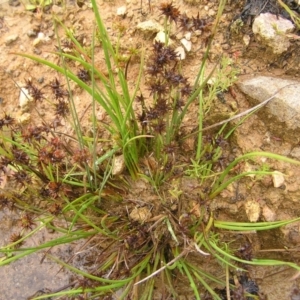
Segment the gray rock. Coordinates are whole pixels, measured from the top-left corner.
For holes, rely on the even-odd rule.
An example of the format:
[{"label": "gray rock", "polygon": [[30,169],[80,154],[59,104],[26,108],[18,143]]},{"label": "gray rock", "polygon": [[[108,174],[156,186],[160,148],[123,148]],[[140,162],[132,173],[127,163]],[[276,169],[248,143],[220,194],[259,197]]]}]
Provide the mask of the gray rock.
[{"label": "gray rock", "polygon": [[259,77],[245,79],[237,84],[240,90],[247,95],[257,104],[257,102],[261,102],[273,96],[279,89],[284,88],[279,92],[274,97],[265,107],[261,108],[259,112],[262,116],[262,119],[272,132],[276,133],[276,136],[282,135],[282,137],[295,143],[299,139],[300,119],[300,103],[299,99],[300,91],[300,81],[263,76],[257,76]]},{"label": "gray rock", "polygon": [[289,39],[286,34],[292,32],[295,28],[292,22],[279,16],[274,15],[269,13],[260,14],[254,21],[252,28],[253,32],[258,40],[259,40],[265,45],[272,49],[273,54],[278,55],[286,51],[290,45]]},{"label": "gray rock", "polygon": [[8,2],[9,6],[17,7],[18,6],[21,4],[19,0],[9,0]]},{"label": "gray rock", "polygon": [[37,36],[37,32],[34,30],[31,29],[27,31],[27,36],[30,37],[36,37]]},{"label": "gray rock", "polygon": [[297,147],[293,148],[293,149],[290,154],[291,156],[292,157],[297,159],[300,160],[300,147]]},{"label": "gray rock", "polygon": [[11,35],[5,38],[5,45],[7,46],[11,44],[16,41],[19,37],[18,34],[14,34],[12,35]]},{"label": "gray rock", "polygon": [[142,30],[140,31],[155,33],[159,32],[164,30],[162,26],[158,23],[157,22],[152,20],[150,20],[142,22],[137,25],[137,29]]}]

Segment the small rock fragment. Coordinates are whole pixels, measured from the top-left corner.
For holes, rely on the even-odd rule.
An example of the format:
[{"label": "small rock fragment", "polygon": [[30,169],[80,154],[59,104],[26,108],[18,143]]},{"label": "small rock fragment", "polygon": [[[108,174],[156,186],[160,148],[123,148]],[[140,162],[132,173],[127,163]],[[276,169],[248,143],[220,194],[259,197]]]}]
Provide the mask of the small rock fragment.
[{"label": "small rock fragment", "polygon": [[297,159],[300,160],[300,147],[294,147],[291,152],[290,154],[292,157]]},{"label": "small rock fragment", "polygon": [[187,52],[190,52],[191,50],[192,45],[191,41],[188,40],[184,38],[180,40],[181,43]]},{"label": "small rock fragment", "polygon": [[186,40],[190,41],[191,39],[191,32],[187,32],[184,36]]},{"label": "small rock fragment", "polygon": [[[273,96],[275,97],[261,110],[264,120],[273,117],[275,118],[271,122],[266,122],[268,129],[276,135],[274,136],[282,136],[286,139],[295,140],[293,139],[298,139],[300,126],[300,104],[299,100],[300,88],[300,81],[288,79],[265,76],[256,76],[243,79],[242,81],[237,83],[237,85],[241,91],[250,97],[255,103],[263,101]],[[274,96],[274,93],[280,89],[282,90]]]},{"label": "small rock fragment", "polygon": [[176,48],[175,51],[177,55],[179,61],[180,60],[184,60],[186,58],[186,54],[184,48],[181,46],[180,46]]},{"label": "small rock fragment", "polygon": [[11,6],[16,7],[20,5],[20,1],[18,0],[9,0],[8,2],[9,6]]},{"label": "small rock fragment", "polygon": [[262,214],[264,218],[267,222],[271,222],[276,221],[276,215],[274,211],[270,209],[267,205],[265,205],[262,210]]},{"label": "small rock fragment", "polygon": [[139,208],[135,207],[130,214],[130,218],[134,221],[136,221],[142,223],[146,221],[152,217],[151,211],[146,207],[141,207]]},{"label": "small rock fragment", "polygon": [[16,117],[16,121],[19,123],[24,124],[29,122],[31,118],[31,117],[30,113],[25,113],[21,114],[22,115]]},{"label": "small rock fragment", "polygon": [[141,31],[154,33],[159,32],[164,30],[163,27],[163,26],[156,22],[151,20],[146,21],[142,22],[137,25],[137,29],[141,30]]},{"label": "small rock fragment", "polygon": [[248,47],[248,46],[250,42],[250,36],[247,34],[246,33],[243,37],[243,41],[246,47]]},{"label": "small rock fragment", "polygon": [[24,87],[23,86],[20,90],[19,103],[20,106],[23,111],[26,110],[30,102],[34,101],[33,100],[32,96],[30,95],[28,89],[27,89]]},{"label": "small rock fragment", "polygon": [[247,200],[245,204],[245,210],[248,218],[250,222],[255,222],[259,219],[260,213],[261,211],[260,206],[258,202],[254,200]]},{"label": "small rock fragment", "polygon": [[14,34],[12,35],[11,35],[5,38],[5,44],[6,46],[10,45],[14,42],[19,38],[18,34]]},{"label": "small rock fragment", "polygon": [[159,42],[165,44],[166,42],[166,38],[168,42],[168,46],[169,45],[173,44],[173,41],[169,38],[167,36],[165,32],[163,31],[159,31],[154,39],[153,43],[154,42],[156,42],[154,41]]},{"label": "small rock fragment", "polygon": [[38,38],[35,38],[32,44],[33,44],[34,47],[38,46],[41,42],[42,41]]},{"label": "small rock fragment", "polygon": [[52,30],[49,30],[48,35],[49,38],[53,37],[55,34],[56,33]]},{"label": "small rock fragment", "polygon": [[64,8],[57,5],[53,5],[51,9],[52,9],[53,14],[63,14],[64,10]]},{"label": "small rock fragment", "polygon": [[260,41],[272,49],[273,53],[277,55],[281,54],[289,48],[290,44],[289,39],[286,35],[287,33],[291,33],[295,28],[292,22],[279,16],[274,15],[269,13],[260,14],[254,21],[252,28],[253,32]]},{"label": "small rock fragment", "polygon": [[114,159],[113,164],[112,175],[119,175],[124,171],[125,167],[125,163],[124,156],[122,155],[118,156],[117,155]]},{"label": "small rock fragment", "polygon": [[31,29],[27,31],[27,36],[30,37],[36,37],[37,36],[37,32],[34,30]]},{"label": "small rock fragment", "polygon": [[274,171],[272,175],[273,183],[274,187],[277,188],[281,187],[284,183],[285,179],[283,174],[280,172],[279,171],[275,171],[275,173]]},{"label": "small rock fragment", "polygon": [[117,8],[117,14],[116,12],[117,16],[121,16],[122,17],[126,16],[127,10],[126,6],[122,6]]}]

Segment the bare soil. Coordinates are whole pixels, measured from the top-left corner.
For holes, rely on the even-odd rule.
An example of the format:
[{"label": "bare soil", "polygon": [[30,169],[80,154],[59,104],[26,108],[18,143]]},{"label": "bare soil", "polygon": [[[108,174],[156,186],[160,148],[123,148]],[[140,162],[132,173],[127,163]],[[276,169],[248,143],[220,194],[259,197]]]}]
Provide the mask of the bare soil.
[{"label": "bare soil", "polygon": [[[7,113],[18,120],[24,113],[19,106],[20,87],[24,85],[26,79],[30,78],[42,87],[55,78],[63,79],[52,70],[15,54],[17,52],[30,53],[58,63],[58,57],[53,53],[57,44],[51,11],[55,11],[60,19],[80,37],[84,46],[91,44],[94,21],[92,9],[86,3],[81,7],[71,1],[65,8],[57,6],[45,12],[27,12],[22,5],[14,7],[5,2],[0,4],[0,106],[2,114]],[[300,217],[300,190],[299,186],[300,168],[286,163],[269,161],[267,163],[272,170],[280,171],[286,175],[284,185],[280,188],[274,188],[271,177],[267,177],[259,181],[248,178],[242,179],[223,192],[209,207],[219,220],[249,221],[245,211],[245,203],[250,200],[258,202],[261,209],[261,216],[259,220],[282,220]],[[293,41],[289,51],[278,57],[273,57],[255,39],[251,31],[251,26],[245,26],[242,31],[236,33],[231,30],[231,25],[235,17],[240,14],[244,6],[242,1],[229,1],[222,17],[221,24],[214,40],[208,69],[213,67],[221,53],[232,58],[236,66],[240,68],[241,76],[249,76],[264,75],[294,78],[299,76],[300,64],[299,41]],[[1,287],[0,300],[26,299],[40,290],[58,290],[72,281],[71,275],[57,265],[47,259],[41,264],[42,254],[36,254],[0,269],[0,277]],[[123,17],[116,15],[117,8],[124,5],[123,1],[105,1],[99,0],[99,9],[113,41],[117,39],[117,28],[123,27],[121,50],[125,53],[131,48],[144,47],[148,56],[150,51],[154,35],[136,30],[136,26],[139,22],[151,19],[163,25],[163,17],[158,9],[160,1],[141,2],[135,0],[127,1],[127,15]],[[224,241],[234,241],[238,248],[249,242],[256,257],[266,257],[287,260],[299,263],[299,222],[281,230],[269,231],[265,233],[252,233],[245,236],[231,233],[224,235]],[[228,156],[234,156],[252,151],[267,151],[289,156],[291,151],[300,141],[293,144],[286,142],[284,136],[277,136],[267,130],[266,120],[254,115],[237,128],[227,147]],[[258,284],[260,293],[270,300],[285,299],[300,299],[296,292],[300,287],[299,274],[287,268],[271,267],[254,267],[248,269],[250,278]],[[223,93],[224,101],[215,100],[216,107],[214,121],[206,121],[207,126],[218,120],[218,115],[225,115],[236,111],[241,112],[251,107],[251,103],[234,85],[231,92]],[[205,49],[205,36],[200,36],[193,39],[192,50],[182,64],[183,70],[192,82],[196,77]],[[198,16],[213,19],[216,13],[218,1],[201,1],[196,5],[192,5],[187,1],[172,2],[189,16]],[[14,231],[19,212],[3,209],[0,213],[0,246],[5,245]],[[140,199],[153,205],[159,201],[155,192],[143,181],[132,183],[131,193],[126,196],[135,203]],[[202,188],[196,180],[184,178],[177,183],[178,188],[183,191],[182,197],[186,199],[190,210],[194,207]],[[76,105],[86,130],[89,126],[89,113],[88,108],[91,102],[90,96],[81,91],[78,87],[72,84]],[[52,254],[66,260],[75,253],[78,245],[58,247]],[[129,87],[134,88],[139,68],[139,58],[130,63],[128,70]],[[45,120],[51,120],[52,114],[47,103],[40,103],[37,108]],[[39,237],[26,242],[26,246],[36,245],[51,236],[51,232],[40,232]],[[193,299],[191,290],[178,282],[178,290],[183,299]],[[48,38],[34,46],[35,37],[27,36],[30,31],[42,32]],[[107,69],[100,54],[94,63],[105,73]],[[37,114],[32,106],[28,111],[30,120],[36,120]],[[210,267],[213,274],[220,275],[220,266],[212,264]],[[250,38],[250,43],[247,47],[243,42],[243,37],[247,33]],[[172,37],[177,45],[181,34],[178,30]],[[18,38],[7,45],[7,37],[18,34]],[[187,122],[196,123],[196,115],[189,114]],[[98,118],[106,118],[99,107]],[[63,29],[59,27],[59,37],[64,38]],[[72,135],[71,128],[66,126],[65,132]],[[189,162],[189,151],[184,159]],[[246,21],[251,23],[252,14]],[[200,263],[211,264],[203,259]],[[243,167],[254,168],[254,164]],[[210,132],[207,136],[214,134]]]}]

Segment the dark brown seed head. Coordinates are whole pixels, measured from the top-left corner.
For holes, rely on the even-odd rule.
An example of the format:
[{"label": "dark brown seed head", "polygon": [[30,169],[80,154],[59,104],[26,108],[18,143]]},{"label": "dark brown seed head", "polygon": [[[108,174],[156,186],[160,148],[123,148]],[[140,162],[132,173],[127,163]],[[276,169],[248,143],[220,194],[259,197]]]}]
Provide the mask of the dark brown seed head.
[{"label": "dark brown seed head", "polygon": [[169,90],[167,85],[160,80],[158,80],[158,81],[150,83],[150,88],[149,86],[150,94],[151,95],[158,95],[156,96],[160,97],[168,93]]},{"label": "dark brown seed head", "polygon": [[32,229],[32,228],[35,224],[34,219],[33,221],[33,216],[28,213],[27,213],[23,214],[23,215],[20,220],[20,226],[26,229]]},{"label": "dark brown seed head", "polygon": [[56,100],[62,99],[67,96],[69,96],[69,93],[65,90],[63,89],[61,84],[57,78],[56,78],[49,84],[53,94]]},{"label": "dark brown seed head", "polygon": [[174,6],[173,6],[172,2],[170,3],[162,3],[160,6],[160,10],[161,10],[163,15],[164,15],[171,21],[172,21],[176,22],[178,19],[180,15],[180,13],[179,9]]},{"label": "dark brown seed head", "polygon": [[208,20],[204,19],[201,19],[199,16],[199,11],[197,17],[192,17],[192,26],[193,30],[202,30],[206,31],[209,27],[210,24],[211,26],[211,24]]},{"label": "dark brown seed head", "polygon": [[172,85],[174,86],[178,86],[180,84],[185,84],[187,83],[187,79],[180,74],[176,73],[175,73],[171,70],[165,70],[164,74],[164,78]]},{"label": "dark brown seed head", "polygon": [[151,126],[156,133],[161,134],[165,131],[166,125],[164,121],[165,120],[159,119],[157,121],[151,124]]},{"label": "dark brown seed head", "polygon": [[13,147],[12,145],[12,153],[14,158],[14,162],[15,161],[18,163],[24,164],[28,164],[29,162],[29,157],[24,151],[19,149],[14,145]]},{"label": "dark brown seed head", "polygon": [[55,115],[60,115],[58,116],[66,117],[69,113],[69,107],[68,103],[64,100],[60,99],[58,99],[58,103],[55,103]]},{"label": "dark brown seed head", "polygon": [[146,69],[146,74],[148,74],[148,75],[156,77],[157,76],[161,73],[162,69],[160,65],[156,64],[156,62],[152,63],[154,64],[149,65]]},{"label": "dark brown seed head", "polygon": [[183,31],[187,31],[191,30],[192,26],[193,26],[191,18],[190,18],[184,13],[185,14],[181,14],[179,18],[179,26]]},{"label": "dark brown seed head", "polygon": [[156,103],[154,107],[154,109],[160,116],[164,116],[169,110],[170,108],[165,99],[161,98],[159,98]]},{"label": "dark brown seed head", "polygon": [[30,175],[29,175],[23,170],[21,170],[16,172],[12,175],[14,181],[18,184],[23,185],[21,186],[26,186],[32,183]]},{"label": "dark brown seed head", "polygon": [[77,73],[77,77],[82,80],[82,81],[87,82],[90,80],[90,75],[88,71],[84,69],[80,69]]},{"label": "dark brown seed head", "polygon": [[74,162],[79,163],[88,163],[90,161],[91,157],[91,156],[90,152],[86,149],[80,149],[76,150],[73,154],[73,158]]},{"label": "dark brown seed head", "polygon": [[187,96],[187,97],[191,95],[193,91],[193,89],[190,85],[189,83],[186,84],[180,89],[181,93],[182,98],[183,97]]},{"label": "dark brown seed head", "polygon": [[[10,242],[13,243],[17,242],[18,241],[22,238],[22,234],[20,233],[15,233],[11,234],[10,238]],[[20,243],[19,243],[14,247],[20,247],[22,243],[21,241]]]},{"label": "dark brown seed head", "polygon": [[178,146],[175,142],[171,142],[170,144],[164,146],[164,152],[167,154],[173,154],[177,151],[179,147]]},{"label": "dark brown seed head", "polygon": [[10,127],[14,125],[15,123],[15,119],[10,116],[7,114],[5,114],[3,119],[2,120],[4,126]]},{"label": "dark brown seed head", "polygon": [[7,207],[11,209],[14,205],[14,204],[8,197],[1,193],[0,194],[0,208],[2,208]]},{"label": "dark brown seed head", "polygon": [[36,102],[39,101],[43,100],[45,97],[44,98],[44,93],[32,83],[31,79],[27,79],[26,82],[25,88],[28,90],[29,94]]}]

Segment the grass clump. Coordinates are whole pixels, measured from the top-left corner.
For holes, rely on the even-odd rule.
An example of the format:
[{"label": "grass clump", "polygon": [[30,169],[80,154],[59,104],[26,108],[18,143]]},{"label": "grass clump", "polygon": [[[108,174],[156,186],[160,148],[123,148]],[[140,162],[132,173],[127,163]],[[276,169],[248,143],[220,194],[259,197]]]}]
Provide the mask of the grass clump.
[{"label": "grass clump", "polygon": [[[207,21],[185,15],[172,3],[163,3],[159,9],[165,17],[166,42],[154,42],[145,65],[143,50],[135,87],[130,88],[126,75],[131,60],[120,61],[120,39],[117,44],[112,43],[99,13],[96,2],[92,0],[96,23],[90,49],[84,49],[72,32],[56,19],[57,25],[64,28],[69,41],[61,43],[58,35],[57,55],[60,59],[60,65],[26,54],[20,54],[55,70],[60,74],[41,89],[34,84],[34,80],[27,80],[25,87],[38,107],[40,102],[48,102],[52,108],[54,119],[38,125],[31,124],[26,127],[15,123],[8,114],[0,120],[2,140],[0,168],[3,174],[20,187],[19,193],[8,187],[0,195],[1,205],[12,209],[16,207],[24,212],[20,218],[18,231],[12,234],[9,243],[0,249],[2,256],[0,266],[10,263],[32,253],[61,244],[84,240],[82,248],[86,253],[85,260],[93,262],[81,268],[76,267],[69,261],[60,260],[48,251],[45,255],[77,275],[67,288],[33,298],[38,299],[82,296],[90,300],[116,295],[121,299],[153,299],[158,285],[165,299],[180,297],[177,287],[182,281],[196,299],[222,299],[222,294],[258,297],[258,289],[245,290],[243,283],[255,284],[244,274],[239,277],[239,282],[230,283],[230,272],[235,272],[237,268],[245,270],[248,265],[284,265],[300,270],[298,265],[288,262],[255,258],[250,247],[236,249],[222,239],[221,230],[242,231],[274,229],[298,220],[250,223],[226,222],[217,219],[212,211],[208,213],[210,202],[232,183],[250,174],[259,176],[270,175],[271,171],[262,168],[249,172],[237,168],[241,162],[262,157],[299,164],[293,160],[267,152],[254,152],[230,159],[229,138],[233,131],[224,126],[215,134],[203,135],[203,125],[218,94],[227,90],[236,79],[236,71],[227,58],[223,57],[208,76],[204,75],[211,44],[226,1],[220,1],[216,22],[212,25],[206,51],[196,79],[193,83],[183,72],[183,62],[179,60],[175,49],[168,44],[172,24],[177,22],[182,30],[206,29]],[[91,96],[91,115],[90,132],[84,131],[70,86],[73,82]],[[25,241],[45,227],[59,233],[59,237],[27,249]],[[130,190],[143,178],[150,184],[149,192],[154,199],[131,198]],[[197,186],[201,187],[197,200],[185,195],[182,182],[185,176],[197,178]],[[108,72],[104,74],[95,67],[96,45],[100,45]],[[96,122],[96,108],[99,104],[109,118],[109,122]],[[192,136],[193,143],[190,160],[185,158],[187,136]],[[225,276],[210,273],[207,265],[212,263],[221,267]],[[186,124],[186,116],[196,109],[198,110],[195,124]],[[126,167],[127,172],[116,172],[116,162],[119,158]],[[63,124],[71,123],[74,135],[63,133]],[[146,79],[144,88],[141,84],[144,68]],[[212,85],[206,85],[213,74],[215,79]],[[73,62],[81,67],[74,70]],[[106,138],[101,137],[104,131]]]}]

